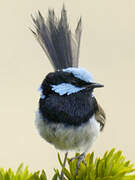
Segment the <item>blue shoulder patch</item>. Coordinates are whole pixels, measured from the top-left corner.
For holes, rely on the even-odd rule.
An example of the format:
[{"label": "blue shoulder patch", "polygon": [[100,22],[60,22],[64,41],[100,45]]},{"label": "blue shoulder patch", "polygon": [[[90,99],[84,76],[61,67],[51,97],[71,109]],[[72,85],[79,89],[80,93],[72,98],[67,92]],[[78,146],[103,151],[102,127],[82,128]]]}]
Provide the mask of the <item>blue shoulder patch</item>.
[{"label": "blue shoulder patch", "polygon": [[45,99],[45,95],[43,94],[41,86],[38,88],[38,90],[40,93],[40,97],[41,99]]}]

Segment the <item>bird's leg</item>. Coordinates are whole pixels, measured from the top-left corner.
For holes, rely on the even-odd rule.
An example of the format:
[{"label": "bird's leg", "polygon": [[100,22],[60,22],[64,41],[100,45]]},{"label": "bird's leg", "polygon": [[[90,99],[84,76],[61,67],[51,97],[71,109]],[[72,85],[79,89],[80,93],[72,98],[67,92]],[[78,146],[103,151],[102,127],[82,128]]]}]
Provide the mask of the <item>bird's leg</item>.
[{"label": "bird's leg", "polygon": [[[65,155],[63,165],[63,167],[65,167],[67,158],[68,152],[66,152]],[[63,176],[63,172],[61,170],[60,180],[62,180]]]},{"label": "bird's leg", "polygon": [[78,156],[71,158],[70,161],[77,159],[77,164],[75,174],[75,178],[77,176],[79,168],[80,168],[80,163],[84,160],[85,156],[85,152],[83,153]]}]

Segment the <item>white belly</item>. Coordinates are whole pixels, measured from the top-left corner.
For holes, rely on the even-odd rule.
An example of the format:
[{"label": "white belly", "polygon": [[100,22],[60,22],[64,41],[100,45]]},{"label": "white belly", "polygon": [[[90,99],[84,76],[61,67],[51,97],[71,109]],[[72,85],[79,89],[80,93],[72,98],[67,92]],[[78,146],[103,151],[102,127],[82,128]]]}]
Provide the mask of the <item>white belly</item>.
[{"label": "white belly", "polygon": [[58,123],[47,123],[47,121],[44,121],[41,114],[38,111],[36,114],[36,119],[35,123],[39,133],[41,136],[43,138],[50,143],[54,145],[57,149],[64,150],[72,150],[87,151],[92,145],[95,140],[99,134],[100,130],[100,123],[95,120],[95,115],[93,115],[91,119],[87,122],[78,127],[70,126],[67,127],[61,123],[57,124]]}]

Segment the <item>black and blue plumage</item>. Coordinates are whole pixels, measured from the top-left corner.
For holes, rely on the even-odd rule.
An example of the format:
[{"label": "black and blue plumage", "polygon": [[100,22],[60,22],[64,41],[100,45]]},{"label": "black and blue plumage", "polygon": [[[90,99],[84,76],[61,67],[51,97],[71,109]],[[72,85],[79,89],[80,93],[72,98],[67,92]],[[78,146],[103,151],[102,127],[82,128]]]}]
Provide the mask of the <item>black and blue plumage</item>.
[{"label": "black and blue plumage", "polygon": [[32,17],[33,21],[35,25],[36,31],[32,31],[41,46],[45,52],[54,68],[55,71],[48,74],[43,81],[40,88],[41,96],[39,102],[39,107],[36,116],[36,125],[39,132],[42,137],[47,141],[52,144],[57,148],[63,150],[78,150],[87,151],[91,146],[100,132],[103,128],[105,123],[105,114],[103,110],[97,101],[93,93],[94,88],[103,87],[103,85],[94,82],[92,75],[84,69],[78,67],[79,54],[81,34],[82,30],[81,25],[81,19],[79,20],[74,36],[69,28],[67,21],[67,17],[65,8],[63,7],[60,20],[57,18],[53,10],[49,10],[48,17],[46,22],[39,11],[36,18]]}]

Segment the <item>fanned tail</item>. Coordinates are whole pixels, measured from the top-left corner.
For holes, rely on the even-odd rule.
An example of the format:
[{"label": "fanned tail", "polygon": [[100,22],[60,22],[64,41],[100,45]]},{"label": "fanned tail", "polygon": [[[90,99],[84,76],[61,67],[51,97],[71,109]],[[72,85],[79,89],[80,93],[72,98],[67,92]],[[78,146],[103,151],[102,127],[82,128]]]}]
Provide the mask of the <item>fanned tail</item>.
[{"label": "fanned tail", "polygon": [[32,30],[33,33],[40,45],[43,49],[48,57],[55,70],[58,70],[70,67],[78,67],[79,55],[80,44],[82,28],[81,27],[81,18],[79,21],[77,25],[77,27],[75,31],[75,35],[72,34],[69,28],[69,26],[67,20],[67,14],[65,9],[63,5],[63,8],[61,12],[61,17],[59,20],[55,15],[55,14],[54,10],[49,10],[48,15],[47,21],[46,22],[40,12],[39,10],[35,19],[32,15],[32,17],[35,27],[35,31]]}]

